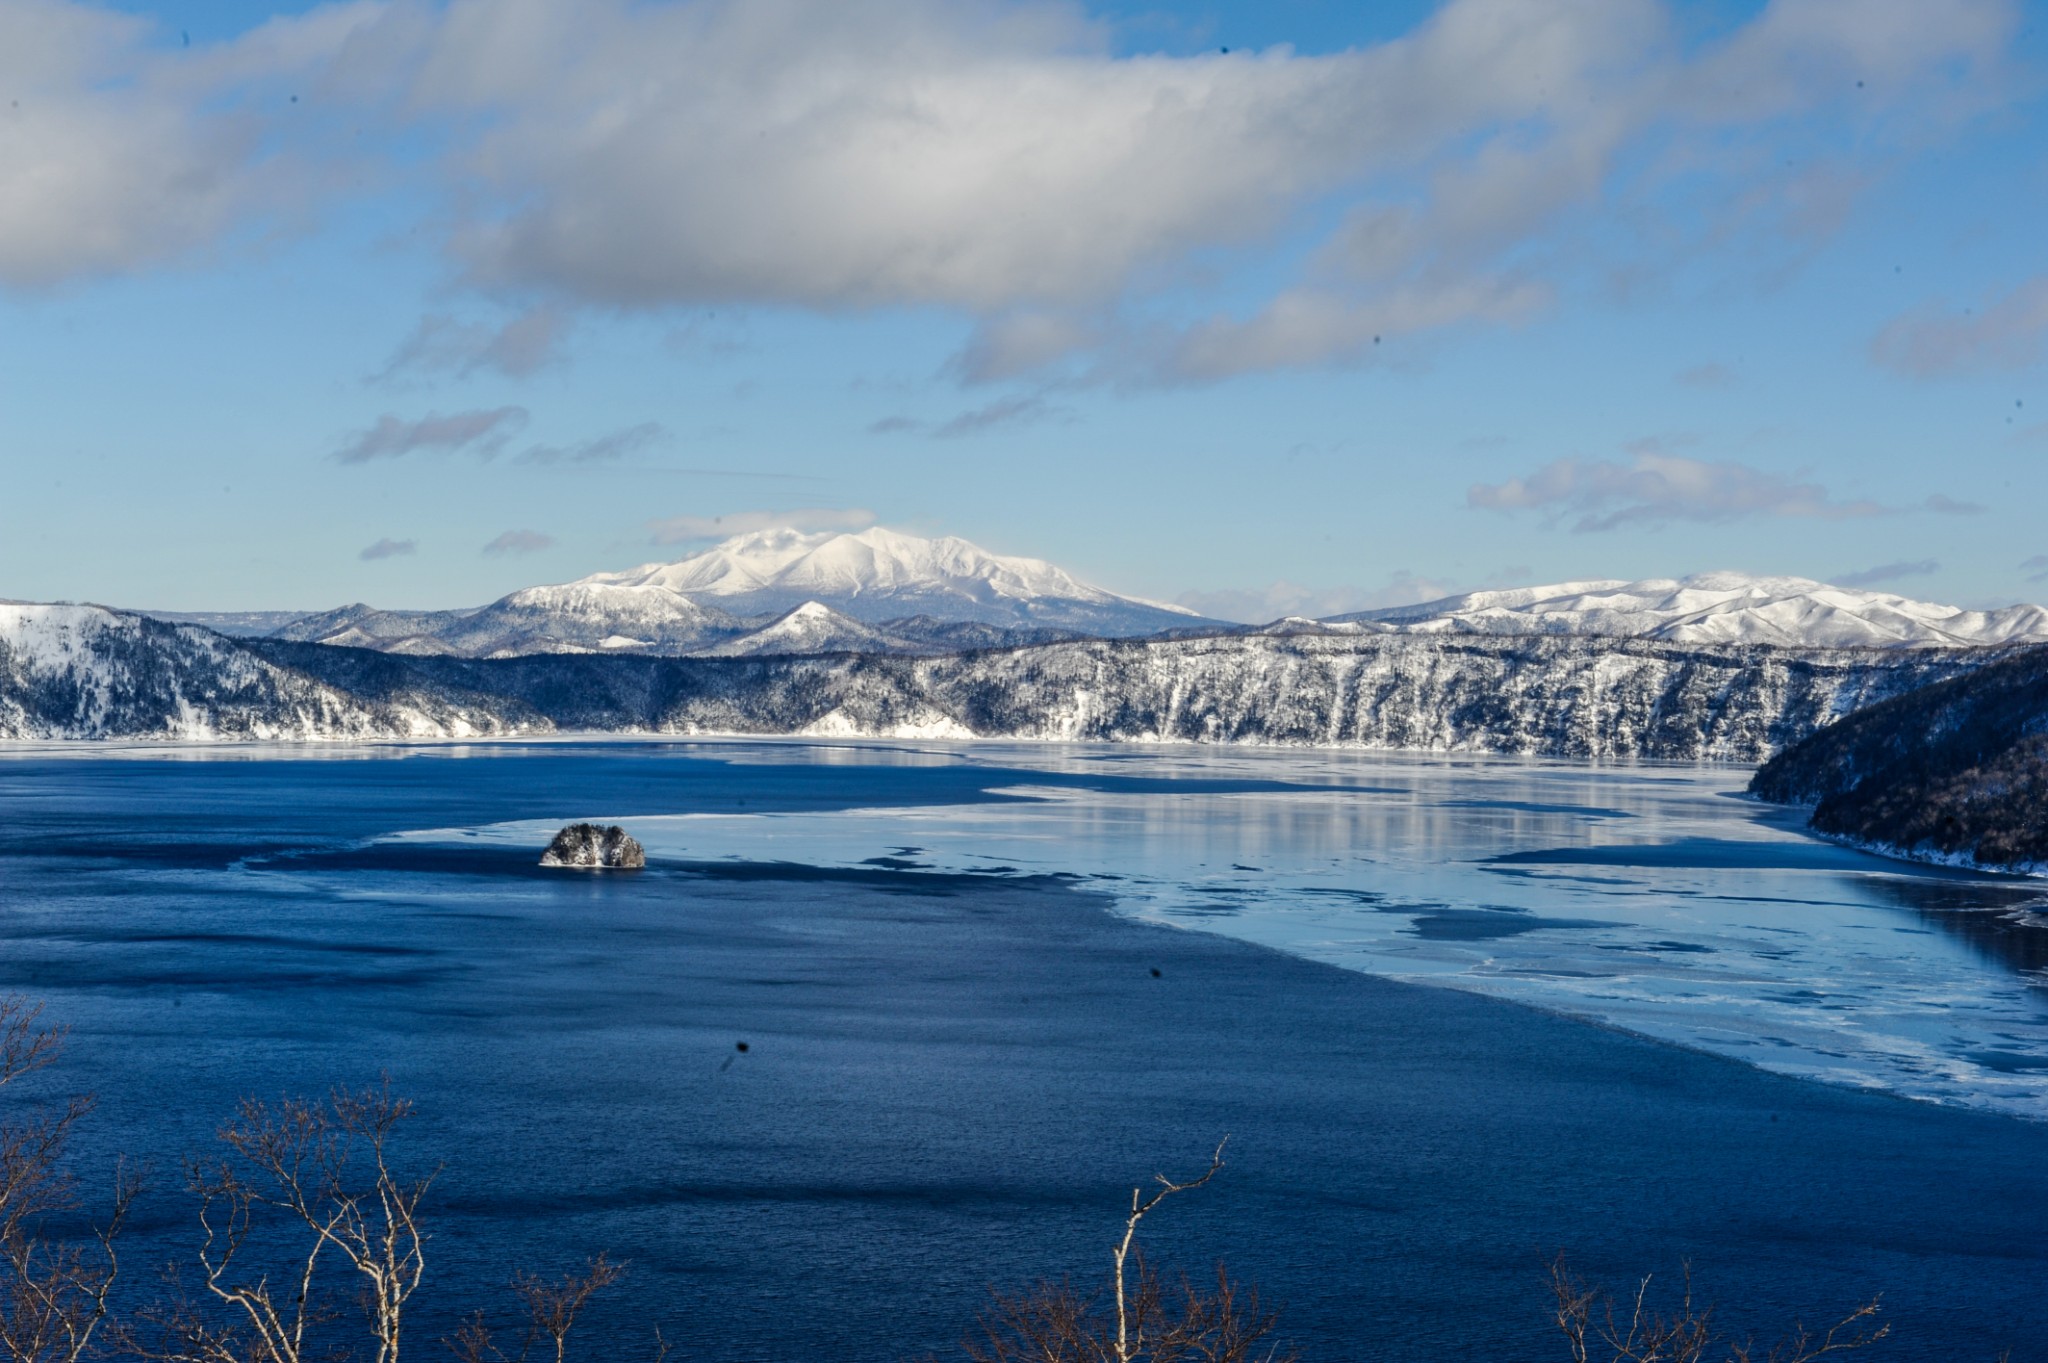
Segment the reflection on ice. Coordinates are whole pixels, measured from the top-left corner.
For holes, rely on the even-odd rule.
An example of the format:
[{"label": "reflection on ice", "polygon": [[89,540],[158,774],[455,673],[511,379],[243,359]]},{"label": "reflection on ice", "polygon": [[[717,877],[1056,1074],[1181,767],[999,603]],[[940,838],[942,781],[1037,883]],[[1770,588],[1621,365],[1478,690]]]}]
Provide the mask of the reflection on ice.
[{"label": "reflection on ice", "polygon": [[[1806,838],[1785,815],[1736,798],[1746,772],[1668,767],[1593,768],[1547,763],[1322,753],[1146,753],[977,748],[935,752],[1017,775],[991,801],[880,811],[636,818],[631,810],[587,811],[630,823],[652,858],[704,862],[731,858],[882,868],[913,876],[930,870],[1082,875],[1132,916],[1238,936],[1349,968],[1468,989],[1575,1014],[1803,1076],[2048,1118],[2048,998],[2034,986],[2048,963],[2048,932],[2032,915],[2044,899],[2028,884],[1906,866]],[[534,839],[537,828],[505,825],[490,837]]]}]

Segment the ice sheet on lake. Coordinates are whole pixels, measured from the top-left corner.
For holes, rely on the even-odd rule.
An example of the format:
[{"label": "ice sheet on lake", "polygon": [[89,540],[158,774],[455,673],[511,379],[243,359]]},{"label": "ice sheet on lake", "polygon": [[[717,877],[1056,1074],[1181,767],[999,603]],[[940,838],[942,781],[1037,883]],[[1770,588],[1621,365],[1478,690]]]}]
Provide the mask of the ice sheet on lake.
[{"label": "ice sheet on lake", "polygon": [[[1593,768],[1555,763],[1318,753],[1148,753],[932,747],[938,762],[1204,780],[1204,792],[1126,793],[1034,785],[1025,771],[1000,802],[828,813],[636,817],[631,810],[572,811],[628,825],[654,861],[735,859],[881,868],[914,875],[936,871],[1083,876],[1137,918],[1232,935],[1364,972],[1467,989],[1578,1015],[1795,1075],[2048,1119],[2048,933],[2028,918],[2045,907],[2035,885],[1912,868],[1804,837],[1784,815],[1737,798],[1746,772],[1668,767]],[[493,841],[545,842],[554,825],[517,823],[466,832]],[[1215,790],[1232,779],[1260,789]]]}]

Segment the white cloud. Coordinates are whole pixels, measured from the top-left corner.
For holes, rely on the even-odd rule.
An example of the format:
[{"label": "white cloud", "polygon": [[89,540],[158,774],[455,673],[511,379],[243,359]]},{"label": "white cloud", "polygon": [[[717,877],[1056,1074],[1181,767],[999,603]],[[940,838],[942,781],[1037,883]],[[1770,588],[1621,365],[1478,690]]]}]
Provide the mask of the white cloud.
[{"label": "white cloud", "polygon": [[1273,227],[1300,196],[1336,186],[1363,150],[1348,123],[1385,103],[1370,86],[1371,57],[1115,60],[1064,6],[933,0],[778,0],[642,6],[596,3],[521,5],[516,39],[504,39],[505,14],[489,14],[497,42],[472,42],[487,12],[476,3],[453,6],[424,78],[502,116],[462,164],[511,211],[473,218],[456,245],[480,275],[614,304],[762,302],[821,308],[934,303],[980,312],[1035,300],[1073,303],[1117,294],[1133,272],[1203,245],[1249,240]]},{"label": "white cloud", "polygon": [[1932,494],[1922,502],[1923,509],[1938,514],[1949,515],[1972,516],[1984,514],[1988,509],[1983,504],[1955,499],[1942,494]]},{"label": "white cloud", "polygon": [[1932,575],[1940,569],[1940,562],[1930,559],[1911,561],[1897,561],[1839,575],[1832,579],[1834,585],[1856,588],[1878,585],[1911,577]]},{"label": "white cloud", "polygon": [[646,422],[572,445],[535,446],[518,455],[519,462],[541,464],[571,463],[586,464],[614,462],[666,440],[669,434],[665,427],[656,422]]},{"label": "white cloud", "polygon": [[340,463],[357,464],[419,452],[448,453],[467,450],[487,458],[494,456],[509,438],[525,425],[529,414],[523,407],[504,407],[431,415],[409,421],[386,413],[370,428],[356,433],[330,456]]},{"label": "white cloud", "polygon": [[417,550],[417,542],[411,539],[399,540],[383,538],[361,550],[357,556],[361,561],[370,562],[395,557],[414,555]]},{"label": "white cloud", "polygon": [[542,532],[526,529],[515,529],[504,532],[482,547],[481,552],[486,555],[500,555],[509,554],[521,556],[545,550],[554,546],[556,542],[554,538]]},{"label": "white cloud", "polygon": [[766,529],[790,528],[805,531],[837,530],[858,531],[873,525],[878,518],[870,511],[854,508],[804,508],[784,511],[745,511],[710,516],[684,515],[651,522],[652,542],[659,545],[672,545],[719,539]]},{"label": "white cloud", "polygon": [[[1117,381],[1208,381],[1251,370],[1358,361],[1399,336],[1524,319],[1601,261],[1712,232],[1655,206],[1670,182],[1785,231],[1822,231],[1872,169],[2010,88],[2001,67],[2021,15],[2016,0],[1775,0],[1719,38],[1688,40],[1674,0],[1451,0],[1406,36],[1349,51],[1116,56],[1106,31],[1060,0],[480,0],[328,6],[189,53],[154,42],[147,24],[62,0],[0,0],[0,71],[22,99],[0,122],[0,284],[33,285],[145,265],[219,241],[252,222],[304,214],[360,177],[430,176],[427,216],[468,281],[503,299],[548,301],[516,334],[436,318],[401,349],[400,361],[436,372],[530,372],[554,352],[545,317],[590,308],[941,306],[984,324],[958,365],[966,378],[996,378],[1068,365]],[[1821,206],[1781,211],[1777,192],[1751,198],[1766,148],[1797,120],[1852,134],[1812,140],[1797,172]],[[1272,250],[1323,233],[1300,275],[1248,296],[1236,265],[1269,276]],[[1611,226],[1596,252],[1569,231],[1576,214]],[[1224,316],[1213,298],[1253,298]]]},{"label": "white cloud", "polygon": [[2048,274],[2025,282],[1980,307],[1959,312],[1951,308],[1925,307],[1895,319],[1881,331],[1872,344],[1872,357],[1883,366],[1914,378],[1929,379],[1960,373],[2022,368],[2039,361],[2048,351]]},{"label": "white cloud", "polygon": [[499,325],[463,322],[444,314],[426,315],[375,379],[386,382],[408,373],[465,377],[486,370],[514,379],[527,378],[560,359],[560,350],[573,323],[558,309],[537,308],[519,314]]},{"label": "white cloud", "polygon": [[232,42],[188,50],[170,47],[150,21],[64,0],[0,0],[0,238],[0,287],[42,288],[82,277],[125,272],[169,260],[218,240],[256,218],[284,218],[303,211],[308,186],[332,169],[337,155],[322,147],[324,120],[309,105],[293,105],[285,85],[316,76],[352,33],[382,15],[381,4],[333,4],[304,17],[273,20]]},{"label": "white cloud", "polygon": [[1886,508],[1867,500],[1839,501],[1823,486],[1731,461],[1711,462],[1673,455],[1647,444],[1636,447],[1628,463],[1561,458],[1524,477],[1497,484],[1474,484],[1467,492],[1470,507],[1508,511],[1533,508],[1556,520],[1575,515],[1573,532],[1605,531],[1628,526],[1652,526],[1679,521],[1724,522],[1756,516],[1837,520],[1885,514]]},{"label": "white cloud", "polygon": [[[1110,378],[1209,380],[1240,371],[1356,359],[1377,337],[1529,315],[1550,293],[1492,260],[1568,199],[1593,193],[1624,124],[1588,104],[1632,105],[1635,52],[1664,52],[1668,15],[1652,0],[1533,5],[1525,0],[1456,0],[1406,39],[1339,54],[1114,58],[1061,8],[924,0],[852,0],[829,8],[787,0],[681,6],[522,5],[514,33],[499,21],[482,41],[473,5],[455,5],[430,62],[435,88],[497,117],[461,165],[496,208],[470,217],[453,244],[478,280],[625,307],[765,303],[824,309],[936,304],[990,319],[959,366],[970,377],[1004,377],[1092,350]],[[1444,159],[1409,236],[1432,244],[1381,281],[1305,283],[1247,317],[1137,324],[1110,315],[1199,251],[1261,245],[1316,202]]]},{"label": "white cloud", "polygon": [[1072,413],[1049,403],[1042,394],[1030,393],[1004,397],[961,412],[938,424],[901,414],[893,414],[869,423],[868,433],[874,435],[925,433],[936,439],[960,439],[1003,427],[1035,424],[1056,417],[1072,420]]},{"label": "white cloud", "polygon": [[1209,382],[1247,371],[1302,367],[1359,359],[1380,345],[1384,337],[1429,331],[1476,319],[1504,323],[1529,318],[1550,302],[1549,286],[1531,280],[1474,277],[1430,286],[1404,288],[1364,302],[1332,292],[1297,290],[1280,295],[1255,316],[1245,320],[1217,316],[1175,335],[1165,353],[1154,358],[1150,374]]}]

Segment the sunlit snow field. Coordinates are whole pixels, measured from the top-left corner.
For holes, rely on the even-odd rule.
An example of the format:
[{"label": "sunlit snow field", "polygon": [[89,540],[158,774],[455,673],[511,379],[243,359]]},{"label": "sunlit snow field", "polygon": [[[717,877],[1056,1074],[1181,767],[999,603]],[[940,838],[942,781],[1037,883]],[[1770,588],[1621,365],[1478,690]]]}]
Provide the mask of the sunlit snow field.
[{"label": "sunlit snow field", "polygon": [[[767,743],[690,745],[694,751],[741,763],[837,763],[907,768],[975,765],[1016,770],[1165,778],[1141,794],[1013,783],[992,802],[822,813],[643,815],[627,807],[586,812],[627,824],[656,859],[765,862],[1087,877],[1131,916],[1230,935],[1362,971],[1483,992],[1749,1061],[1773,1071],[2048,1119],[2048,931],[2031,920],[2044,901],[2035,883],[1915,868],[1820,842],[1799,831],[1796,816],[1740,798],[1746,770],[1665,766],[1591,768],[1574,764],[1319,752]],[[401,834],[409,840],[544,844],[553,827],[526,822]],[[1237,787],[1182,794],[1175,782]]]}]

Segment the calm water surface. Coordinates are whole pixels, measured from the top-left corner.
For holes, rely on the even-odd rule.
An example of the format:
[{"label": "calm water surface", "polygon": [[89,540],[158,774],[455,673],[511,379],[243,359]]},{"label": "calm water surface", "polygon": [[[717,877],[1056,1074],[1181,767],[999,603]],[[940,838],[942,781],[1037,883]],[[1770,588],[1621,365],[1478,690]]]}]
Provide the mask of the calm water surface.
[{"label": "calm water surface", "polygon": [[[990,1284],[1097,1272],[1132,1181],[1198,1164],[1222,1132],[1234,1136],[1225,1178],[1159,1221],[1154,1251],[1178,1268],[1225,1258],[1284,1300],[1290,1333],[1316,1359],[1561,1358],[1542,1330],[1541,1263],[1558,1248],[1612,1279],[1691,1262],[1736,1320],[1765,1329],[1882,1291],[1900,1333],[1880,1358],[2025,1358],[2048,1333],[2047,1040],[2030,885],[1909,870],[1805,839],[1781,816],[1733,798],[1737,773],[1270,753],[769,743],[571,743],[408,750],[19,753],[0,763],[0,989],[33,993],[74,1030],[66,1067],[49,1081],[102,1094],[83,1154],[89,1177],[123,1150],[155,1162],[131,1263],[191,1254],[191,1214],[175,1172],[237,1098],[390,1076],[422,1105],[407,1150],[447,1169],[438,1185],[423,1339],[475,1306],[496,1307],[513,1268],[557,1271],[600,1247],[633,1260],[633,1277],[590,1320],[590,1358],[640,1358],[657,1319],[685,1359],[888,1359],[950,1349]],[[532,862],[556,825],[587,816],[625,821],[651,848],[647,873],[608,877],[542,872]]]}]

